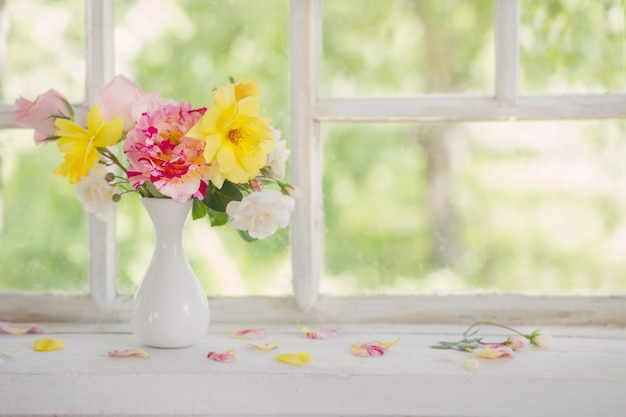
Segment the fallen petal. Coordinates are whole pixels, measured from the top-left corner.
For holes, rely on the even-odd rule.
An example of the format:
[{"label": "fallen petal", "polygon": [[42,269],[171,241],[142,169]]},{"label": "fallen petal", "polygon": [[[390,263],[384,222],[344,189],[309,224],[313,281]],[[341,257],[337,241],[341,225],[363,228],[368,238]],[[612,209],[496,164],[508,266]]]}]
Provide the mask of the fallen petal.
[{"label": "fallen petal", "polygon": [[390,342],[376,341],[368,343],[356,344],[351,345],[351,351],[355,356],[366,357],[378,357],[383,355],[388,349],[392,347],[399,342],[400,338],[398,338]]},{"label": "fallen petal", "polygon": [[108,354],[109,357],[137,357],[146,359],[150,359],[149,353],[142,349],[124,349],[122,350],[117,350],[109,351]]},{"label": "fallen petal", "polygon": [[399,342],[400,338],[398,338],[390,342],[378,341],[373,342],[370,344],[378,346],[385,350],[385,351],[397,344]]},{"label": "fallen petal", "polygon": [[307,338],[312,339],[320,339],[318,340],[329,339],[334,338],[336,335],[338,330],[333,328],[334,329],[330,329],[326,332],[321,334],[314,330],[301,325],[300,328],[301,332],[303,332]]},{"label": "fallen petal", "polygon": [[17,347],[14,348],[9,350],[7,350],[0,352],[1,355],[7,357],[12,357],[16,356],[19,351],[19,348]]},{"label": "fallen petal", "polygon": [[482,358],[490,359],[494,359],[506,356],[510,356],[512,354],[512,350],[510,347],[500,344],[493,344],[491,345],[487,345],[483,346],[482,350],[477,350],[477,354]]},{"label": "fallen petal", "polygon": [[279,355],[275,358],[278,360],[285,363],[296,366],[302,366],[307,364],[311,362],[311,357],[310,353],[306,352],[297,352],[295,353],[288,353]]},{"label": "fallen petal", "polygon": [[40,334],[44,332],[38,325],[30,324],[20,324],[5,322],[0,322],[0,333],[7,333],[13,335],[22,335],[27,333]]},{"label": "fallen petal", "polygon": [[473,370],[478,369],[480,365],[479,361],[475,359],[470,359],[472,360],[468,360],[465,364],[466,369],[469,370]]},{"label": "fallen petal", "polygon": [[231,362],[235,360],[236,358],[235,353],[236,355],[236,349],[231,349],[231,350],[224,352],[220,353],[216,352],[209,352],[207,356],[210,359],[219,362]]},{"label": "fallen petal", "polygon": [[377,345],[368,344],[364,344],[356,345],[356,344],[351,346],[351,351],[353,355],[360,357],[378,357],[384,355],[385,349]]},{"label": "fallen petal", "polygon": [[278,341],[274,341],[274,342],[266,344],[261,345],[259,344],[248,344],[249,347],[256,348],[261,350],[268,351],[276,349],[278,346]]},{"label": "fallen petal", "polygon": [[245,329],[235,332],[231,332],[229,333],[231,337],[245,339],[260,339],[264,337],[265,333],[265,329]]},{"label": "fallen petal", "polygon": [[51,338],[39,338],[35,340],[34,346],[34,350],[44,352],[64,349],[64,341],[59,339]]}]

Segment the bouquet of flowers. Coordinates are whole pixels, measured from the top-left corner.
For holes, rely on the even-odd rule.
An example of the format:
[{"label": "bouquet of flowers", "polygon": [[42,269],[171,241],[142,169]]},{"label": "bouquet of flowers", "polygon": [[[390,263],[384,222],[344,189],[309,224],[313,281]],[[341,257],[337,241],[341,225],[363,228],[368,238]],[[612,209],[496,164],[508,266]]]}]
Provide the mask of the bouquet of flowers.
[{"label": "bouquet of flowers", "polygon": [[189,103],[159,97],[159,90],[145,94],[137,84],[119,74],[99,90],[99,101],[90,108],[85,126],[78,123],[71,105],[61,93],[51,90],[31,101],[21,97],[16,100],[13,112],[17,126],[34,129],[35,143],[55,142],[65,158],[53,173],[69,178],[70,184],[76,184],[76,195],[88,211],[104,221],[112,217],[122,196],[135,193],[144,198],[170,198],[182,204],[193,198],[192,216],[194,220],[207,216],[214,227],[230,222],[247,239],[262,239],[287,226],[294,207],[295,188],[282,181],[289,152],[278,131],[270,125],[270,119],[260,116],[259,87],[254,80],[232,82],[213,90],[213,107],[193,109]]}]

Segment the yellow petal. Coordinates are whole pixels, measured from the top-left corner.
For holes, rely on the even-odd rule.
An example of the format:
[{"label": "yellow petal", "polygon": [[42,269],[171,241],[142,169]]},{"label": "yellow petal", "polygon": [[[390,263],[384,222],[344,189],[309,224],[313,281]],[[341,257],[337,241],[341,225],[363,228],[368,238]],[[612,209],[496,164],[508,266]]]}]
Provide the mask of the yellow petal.
[{"label": "yellow petal", "polygon": [[238,102],[239,114],[252,117],[258,117],[260,110],[260,106],[258,100],[254,97],[249,96],[245,98]]},{"label": "yellow petal", "polygon": [[136,357],[140,358],[149,359],[150,357],[149,353],[142,349],[127,349],[119,350],[115,349],[108,352],[108,357]]},{"label": "yellow petal", "polygon": [[278,360],[285,363],[296,366],[302,366],[307,364],[311,362],[311,357],[310,353],[306,352],[297,352],[295,353],[288,353],[279,355],[275,358]]},{"label": "yellow petal", "polygon": [[465,363],[465,366],[467,370],[474,370],[479,368],[480,364],[476,359],[471,359]]},{"label": "yellow petal", "polygon": [[255,80],[251,79],[245,84],[239,77],[237,82],[234,87],[237,101],[239,101],[244,98],[250,96],[257,97],[260,93],[260,89],[258,85]]},{"label": "yellow petal", "polygon": [[35,340],[34,346],[34,350],[43,352],[47,351],[51,351],[64,349],[64,343],[62,340],[53,338],[39,338]]},{"label": "yellow petal", "polygon": [[218,108],[225,109],[235,105],[236,103],[235,91],[233,85],[226,85],[216,89],[213,93],[214,103]]},{"label": "yellow petal", "polygon": [[87,134],[87,131],[81,126],[70,120],[62,118],[56,118],[55,121],[55,125],[58,129],[55,135],[60,135],[59,131],[61,131],[63,136],[72,137],[77,138],[75,137],[81,138]]},{"label": "yellow petal", "polygon": [[218,150],[222,146],[223,140],[223,136],[218,133],[207,134],[207,136],[202,138],[205,142],[204,157],[207,162],[212,163]]},{"label": "yellow petal", "polygon": [[399,342],[400,338],[398,338],[390,342],[377,341],[373,343],[376,345],[379,346],[385,350],[386,350],[392,347]]},{"label": "yellow petal", "polygon": [[105,147],[112,146],[118,143],[122,137],[123,129],[123,119],[120,117],[116,117],[116,118],[105,124],[101,127],[97,134],[97,138],[94,142],[94,145],[100,147]]},{"label": "yellow petal", "polygon": [[276,349],[278,346],[278,341],[274,341],[274,342],[266,344],[261,345],[259,344],[249,344],[250,347],[256,348],[261,350],[268,351]]}]

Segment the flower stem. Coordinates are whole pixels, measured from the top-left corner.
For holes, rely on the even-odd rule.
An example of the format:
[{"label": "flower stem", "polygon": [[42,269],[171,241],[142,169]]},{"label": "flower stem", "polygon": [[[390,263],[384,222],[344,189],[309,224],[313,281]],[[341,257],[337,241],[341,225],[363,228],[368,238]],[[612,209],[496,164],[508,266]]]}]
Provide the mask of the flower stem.
[{"label": "flower stem", "polygon": [[105,147],[98,147],[97,149],[101,155],[102,155],[108,159],[114,164],[117,166],[125,173],[128,171],[115,155],[110,150]]},{"label": "flower stem", "polygon": [[528,335],[524,334],[513,328],[493,322],[487,321],[480,321],[471,325],[463,334],[465,338],[471,330],[476,327],[481,325],[497,327],[512,331],[513,332],[530,340],[531,339],[530,335]]}]

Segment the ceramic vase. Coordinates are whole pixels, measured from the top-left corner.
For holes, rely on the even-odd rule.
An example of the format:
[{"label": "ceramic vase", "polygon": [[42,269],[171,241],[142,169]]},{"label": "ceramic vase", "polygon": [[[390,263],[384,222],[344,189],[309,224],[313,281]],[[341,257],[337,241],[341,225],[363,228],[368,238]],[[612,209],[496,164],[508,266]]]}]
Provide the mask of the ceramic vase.
[{"label": "ceramic vase", "polygon": [[161,198],[141,198],[142,203],[149,215],[156,231],[156,243],[151,261],[134,297],[131,319],[132,330],[138,339],[147,346],[162,348],[179,348],[195,345],[207,333],[209,322],[209,307],[206,295],[199,284],[186,256],[182,242],[183,229],[192,207],[192,200],[182,204],[171,199]]}]

